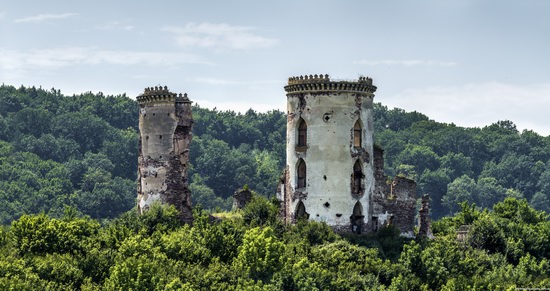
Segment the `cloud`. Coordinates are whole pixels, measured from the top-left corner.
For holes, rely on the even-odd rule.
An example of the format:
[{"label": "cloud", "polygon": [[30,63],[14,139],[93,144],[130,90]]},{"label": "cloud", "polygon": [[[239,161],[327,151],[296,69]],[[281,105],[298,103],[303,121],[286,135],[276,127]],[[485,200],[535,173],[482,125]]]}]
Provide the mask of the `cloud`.
[{"label": "cloud", "polygon": [[201,83],[211,85],[238,85],[242,83],[240,82],[231,80],[215,78],[195,78],[191,80],[189,80],[197,83]]},{"label": "cloud", "polygon": [[23,18],[16,19],[14,22],[19,23],[27,23],[25,22],[32,23],[36,23],[54,19],[62,19],[74,17],[78,15],[79,14],[73,13],[66,13],[62,14],[40,14],[36,16],[27,17]]},{"label": "cloud", "polygon": [[412,66],[444,66],[448,67],[452,66],[456,66],[458,64],[455,62],[442,61],[432,60],[413,60],[415,59],[407,60],[397,60],[388,59],[384,60],[361,60],[357,62],[358,64],[375,66],[380,65],[389,65]]},{"label": "cloud", "polygon": [[517,125],[518,129],[530,129],[544,135],[550,135],[550,117],[547,112],[547,108],[550,108],[550,83],[543,83],[524,85],[494,82],[466,84],[462,86],[444,87],[431,87],[418,89],[409,89],[394,95],[380,98],[382,103],[389,106],[402,108],[406,110],[416,110],[439,122],[454,123],[461,126],[472,127],[482,127],[496,122],[500,120],[511,120]]},{"label": "cloud", "polygon": [[120,23],[122,22],[116,21],[110,21],[106,23],[105,24],[96,26],[97,29],[104,30],[124,30],[129,31],[134,29],[135,27],[131,25]]},{"label": "cloud", "polygon": [[192,54],[165,52],[151,52],[135,51],[113,50],[102,50],[90,47],[63,47],[65,48],[39,49],[26,51],[6,50],[0,49],[0,69],[6,72],[10,71],[15,73],[27,70],[46,69],[53,70],[65,67],[79,65],[97,65],[101,64],[124,65],[130,65],[143,64],[153,66],[169,66],[181,64],[208,64],[199,56]]},{"label": "cloud", "polygon": [[247,49],[272,47],[277,44],[278,40],[261,36],[254,33],[256,27],[242,26],[233,26],[223,23],[202,23],[198,24],[194,23],[189,23],[182,27],[166,26],[162,30],[175,34],[175,41],[182,47],[194,47],[216,49],[234,49],[238,50]]},{"label": "cloud", "polygon": [[188,81],[197,83],[201,83],[211,85],[249,85],[253,86],[255,85],[276,84],[280,84],[282,80],[253,80],[241,81],[225,79],[215,78],[209,78],[200,77],[196,78],[193,78],[188,80]]}]

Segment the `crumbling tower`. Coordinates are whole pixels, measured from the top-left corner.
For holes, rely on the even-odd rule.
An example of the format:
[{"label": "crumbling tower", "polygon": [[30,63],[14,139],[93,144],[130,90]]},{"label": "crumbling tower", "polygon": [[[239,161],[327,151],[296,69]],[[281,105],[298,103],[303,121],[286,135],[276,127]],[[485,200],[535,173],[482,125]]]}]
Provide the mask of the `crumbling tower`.
[{"label": "crumbling tower", "polygon": [[191,103],[186,94],[178,94],[170,92],[166,86],[147,88],[136,98],[140,106],[139,123],[140,135],[138,165],[138,210],[140,214],[148,210],[152,203],[156,201],[173,205],[180,211],[180,219],[185,222],[192,223],[191,197],[188,182],[189,147],[192,137],[192,127],[193,121],[192,116]]},{"label": "crumbling tower", "polygon": [[353,81],[341,80],[331,80],[328,75],[308,75],[288,78],[288,84],[285,88],[287,97],[287,167],[285,173],[284,189],[279,190],[282,196],[284,217],[290,222],[302,217],[325,222],[337,229],[352,229],[361,228],[369,211],[369,197],[375,186],[373,163],[371,159],[373,152],[373,131],[372,108],[374,93],[376,89],[371,78],[363,77]]}]

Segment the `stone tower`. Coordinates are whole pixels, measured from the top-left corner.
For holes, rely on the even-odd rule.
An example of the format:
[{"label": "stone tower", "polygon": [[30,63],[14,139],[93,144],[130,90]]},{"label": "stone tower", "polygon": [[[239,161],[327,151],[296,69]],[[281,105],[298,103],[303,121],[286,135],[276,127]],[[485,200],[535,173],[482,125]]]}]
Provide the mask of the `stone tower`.
[{"label": "stone tower", "polygon": [[139,123],[140,135],[138,165],[138,210],[140,214],[148,210],[151,204],[156,201],[174,205],[180,212],[180,219],[185,222],[192,222],[191,196],[188,184],[189,147],[192,137],[192,127],[193,121],[192,116],[191,103],[186,94],[178,94],[170,92],[166,86],[147,88],[136,98],[140,106]]},{"label": "stone tower", "polygon": [[336,228],[348,228],[354,225],[362,225],[369,206],[369,196],[374,188],[373,164],[371,158],[373,151],[373,132],[372,109],[373,99],[376,88],[372,83],[372,78],[361,77],[356,81],[341,81],[331,80],[328,75],[290,77],[285,88],[287,95],[287,165],[285,186],[284,209],[286,220],[294,220],[301,217],[307,217],[312,220],[322,221]]},{"label": "stone tower", "polygon": [[351,231],[358,233],[365,231],[377,231],[379,226],[394,224],[404,233],[413,234],[416,201],[415,182],[399,177],[392,183],[386,183],[387,178],[383,173],[383,151],[373,144],[373,100],[376,89],[371,78],[361,76],[356,80],[331,80],[328,75],[309,75],[289,78],[285,89],[287,97],[287,139],[286,156],[287,164],[278,191],[278,196],[282,203],[282,215],[286,222],[292,223],[301,217],[326,223],[338,231]]}]

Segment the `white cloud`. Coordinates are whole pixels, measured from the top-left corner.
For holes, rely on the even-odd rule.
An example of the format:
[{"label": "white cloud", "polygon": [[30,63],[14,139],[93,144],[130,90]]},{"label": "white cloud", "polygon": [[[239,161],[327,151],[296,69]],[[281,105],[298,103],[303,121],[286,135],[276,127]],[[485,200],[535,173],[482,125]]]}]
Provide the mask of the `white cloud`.
[{"label": "white cloud", "polygon": [[7,69],[16,69],[29,67],[55,69],[68,66],[81,64],[90,65],[95,65],[104,63],[108,64],[127,65],[141,64],[152,65],[168,65],[190,63],[206,63],[198,55],[179,53],[131,51],[117,50],[104,50],[88,47],[63,47],[65,48],[37,49],[25,51],[5,50],[0,50],[0,67]]},{"label": "white cloud", "polygon": [[42,22],[47,20],[58,19],[62,19],[74,17],[78,15],[79,14],[73,13],[64,13],[62,14],[40,14],[36,16],[21,18],[15,20],[16,23],[23,23],[27,22],[34,23]]},{"label": "white cloud", "polygon": [[200,77],[196,78],[192,78],[187,81],[212,85],[253,85],[251,86],[257,85],[274,84],[278,84],[282,82],[279,80],[253,80],[241,81],[225,79],[217,78],[209,78]]},{"label": "white cloud", "polygon": [[183,47],[193,47],[217,49],[246,49],[270,47],[278,43],[278,40],[261,36],[254,33],[257,28],[246,26],[233,26],[223,23],[202,23],[198,24],[194,23],[189,23],[182,27],[167,26],[162,29],[175,34],[175,39],[178,44]]},{"label": "white cloud", "polygon": [[136,65],[141,64],[151,66],[172,66],[184,64],[210,64],[197,55],[191,54],[167,52],[156,52],[113,50],[103,50],[91,47],[63,47],[65,48],[37,49],[25,51],[0,49],[0,77],[8,79],[24,75],[28,72],[43,71],[47,72],[60,69],[66,67],[84,65],[99,65],[103,64],[114,65]]},{"label": "white cloud", "polygon": [[550,106],[550,83],[531,84],[522,86],[513,84],[494,82],[468,84],[467,85],[450,87],[433,87],[418,89],[409,89],[397,94],[380,98],[382,103],[391,107],[398,107],[409,111],[416,110],[439,122],[454,123],[461,126],[474,127],[482,127],[501,120],[512,120],[520,130],[530,129],[544,135],[550,135],[550,116],[547,111]]},{"label": "white cloud", "polygon": [[446,61],[430,60],[417,60],[413,59],[407,60],[398,60],[387,59],[383,60],[361,60],[357,62],[358,64],[375,66],[378,65],[389,65],[412,66],[444,66],[448,67],[452,66],[456,66],[458,64],[455,62]]},{"label": "white cloud", "polygon": [[110,21],[106,23],[105,24],[96,26],[97,29],[104,30],[124,30],[129,31],[134,29],[135,27],[132,25],[122,23],[118,21]]}]

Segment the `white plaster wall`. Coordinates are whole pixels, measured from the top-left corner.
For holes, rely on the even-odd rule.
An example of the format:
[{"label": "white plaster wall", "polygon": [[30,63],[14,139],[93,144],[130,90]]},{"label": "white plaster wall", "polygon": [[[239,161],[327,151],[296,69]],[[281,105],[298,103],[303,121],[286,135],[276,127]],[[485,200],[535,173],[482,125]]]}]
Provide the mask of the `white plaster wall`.
[{"label": "white plaster wall", "polygon": [[[372,158],[373,139],[372,134],[372,98],[362,96],[361,109],[356,106],[356,97],[354,93],[342,92],[344,93],[310,94],[304,94],[305,108],[299,109],[300,101],[298,97],[288,97],[287,108],[288,112],[294,115],[287,125],[287,161],[289,169],[289,183],[292,190],[296,190],[297,170],[297,163],[299,158],[303,158],[307,166],[306,185],[307,199],[302,200],[311,220],[322,221],[330,225],[349,225],[354,206],[358,200],[353,198],[351,192],[351,177],[356,158],[352,158],[352,152],[353,126],[359,117],[363,124],[363,147],[370,155],[369,163],[363,162],[363,167],[365,192],[359,201],[362,205],[366,223],[368,218],[369,197],[374,187],[374,180]],[[296,127],[300,117],[304,119],[307,125],[307,150],[301,153],[296,151],[297,133]],[[297,199],[291,202],[289,212],[293,217],[299,200]],[[330,113],[330,118],[328,122],[323,119],[325,113]],[[323,206],[327,201],[331,206]]]}]

